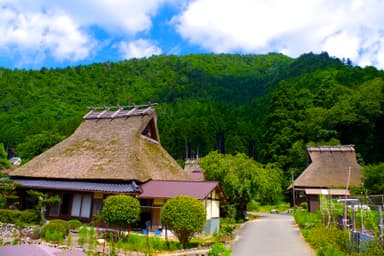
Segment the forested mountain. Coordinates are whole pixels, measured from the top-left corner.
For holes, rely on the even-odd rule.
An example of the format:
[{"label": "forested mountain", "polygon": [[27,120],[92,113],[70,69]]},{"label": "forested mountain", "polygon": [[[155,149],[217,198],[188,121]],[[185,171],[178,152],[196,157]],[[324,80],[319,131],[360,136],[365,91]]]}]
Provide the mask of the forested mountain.
[{"label": "forested mountain", "polygon": [[375,163],[384,161],[384,94],[383,87],[384,72],[371,67],[363,68],[350,66],[341,60],[329,57],[327,53],[317,54],[308,53],[295,59],[279,54],[257,55],[241,55],[217,54],[177,56],[157,56],[114,63],[104,63],[58,69],[43,69],[36,71],[0,69],[0,142],[25,159],[32,157],[71,134],[81,121],[90,106],[101,106],[143,104],[157,101],[158,124],[162,144],[174,158],[182,160],[187,156],[203,156],[215,149],[227,153],[243,152],[252,156],[261,163],[278,162],[286,171],[295,170],[297,174],[306,164],[305,145],[310,144],[355,144],[361,162]]}]

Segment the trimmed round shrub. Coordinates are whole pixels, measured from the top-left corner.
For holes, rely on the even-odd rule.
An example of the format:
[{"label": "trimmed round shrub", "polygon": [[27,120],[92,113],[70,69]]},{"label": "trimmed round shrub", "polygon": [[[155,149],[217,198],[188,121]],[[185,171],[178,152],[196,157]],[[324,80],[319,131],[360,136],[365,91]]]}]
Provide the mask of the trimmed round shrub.
[{"label": "trimmed round shrub", "polygon": [[81,221],[80,221],[76,219],[72,219],[72,220],[67,221],[67,223],[69,227],[69,229],[76,230],[74,229],[78,229],[80,228],[82,224]]},{"label": "trimmed round shrub", "polygon": [[135,198],[127,195],[113,195],[109,196],[103,201],[104,203],[102,211],[102,215],[106,223],[112,225],[116,225],[122,227],[125,225],[129,225],[139,220],[140,214],[140,205],[139,200]]},{"label": "trimmed round shrub", "polygon": [[172,231],[176,236],[180,242],[183,246],[185,248],[195,233],[201,232],[203,228],[206,221],[206,212],[203,203],[196,199],[190,196],[185,196],[181,195],[168,200],[164,205],[162,210],[161,221],[164,226]]},{"label": "trimmed round shrub", "polygon": [[58,222],[51,222],[45,225],[44,225],[40,232],[40,237],[45,240],[47,241],[58,242],[63,241],[67,233],[67,228],[62,223]]}]

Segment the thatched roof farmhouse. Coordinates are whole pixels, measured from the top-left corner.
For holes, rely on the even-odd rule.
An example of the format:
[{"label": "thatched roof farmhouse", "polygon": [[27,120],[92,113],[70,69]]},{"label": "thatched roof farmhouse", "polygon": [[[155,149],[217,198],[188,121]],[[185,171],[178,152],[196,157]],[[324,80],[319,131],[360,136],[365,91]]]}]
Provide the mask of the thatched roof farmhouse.
[{"label": "thatched roof farmhouse", "polygon": [[79,180],[102,180],[119,181],[136,180],[142,182],[149,179],[165,179],[178,180],[187,178],[182,169],[160,144],[155,111],[153,105],[146,106],[134,106],[129,108],[121,107],[114,109],[93,109],[84,117],[84,121],[72,135],[14,171],[11,176],[15,178],[22,178],[26,177],[33,178],[64,179]]},{"label": "thatched roof farmhouse", "polygon": [[[11,172],[10,177],[22,186],[20,190],[22,201],[20,205],[23,209],[32,207],[31,202],[26,193],[28,189],[38,190],[61,197],[61,203],[50,207],[47,213],[47,218],[60,218],[67,219],[76,218],[86,222],[92,221],[92,216],[100,214],[104,199],[111,194],[129,194],[140,198],[142,208],[141,219],[144,222],[151,219],[153,229],[161,227],[160,218],[161,208],[167,198],[158,199],[168,184],[180,184],[171,182],[180,181],[183,186],[179,187],[178,194],[186,194],[192,190],[200,190],[201,186],[208,187],[207,195],[214,194],[217,189],[218,184],[214,186],[203,181],[199,183],[193,182],[190,174],[183,170],[161,145],[157,125],[157,120],[154,105],[137,106],[108,108],[92,108],[89,113],[84,116],[84,120],[74,133],[66,139]],[[207,223],[209,230],[217,230],[219,226],[218,218],[220,201],[223,197],[216,193],[215,197],[209,198],[210,208],[213,213]],[[145,188],[155,188],[150,191],[155,195],[142,199],[138,196],[144,192],[144,185],[149,182]],[[153,187],[154,180],[164,180],[161,184]]]},{"label": "thatched roof farmhouse", "polygon": [[290,193],[294,192],[295,196],[295,205],[305,201],[309,202],[309,211],[316,211],[319,206],[318,196],[322,194],[327,194],[335,196],[348,196],[350,187],[360,186],[362,181],[361,167],[356,160],[356,155],[354,147],[351,145],[343,145],[341,146],[332,146],[310,147],[307,148],[309,159],[309,165],[300,176],[295,179],[289,188]]}]

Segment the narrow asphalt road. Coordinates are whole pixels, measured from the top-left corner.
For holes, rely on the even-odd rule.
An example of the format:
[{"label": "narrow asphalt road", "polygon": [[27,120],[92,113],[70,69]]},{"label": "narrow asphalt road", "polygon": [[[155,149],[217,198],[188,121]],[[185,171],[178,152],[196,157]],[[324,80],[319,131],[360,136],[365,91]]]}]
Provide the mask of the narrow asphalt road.
[{"label": "narrow asphalt road", "polygon": [[232,249],[232,255],[237,256],[314,256],[315,254],[305,242],[299,230],[294,221],[292,216],[283,214],[262,214],[259,218],[245,223],[236,236]]}]

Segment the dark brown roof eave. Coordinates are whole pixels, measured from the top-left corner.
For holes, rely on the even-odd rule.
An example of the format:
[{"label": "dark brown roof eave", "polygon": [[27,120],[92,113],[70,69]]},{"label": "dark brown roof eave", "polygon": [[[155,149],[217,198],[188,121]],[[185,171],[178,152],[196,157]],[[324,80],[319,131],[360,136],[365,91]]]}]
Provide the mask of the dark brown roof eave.
[{"label": "dark brown roof eave", "polygon": [[45,177],[39,177],[25,176],[15,175],[11,176],[10,174],[9,178],[12,179],[17,179],[34,180],[38,180],[57,181],[70,181],[89,182],[93,182],[97,183],[104,182],[114,183],[118,184],[121,183],[121,184],[129,182],[134,181],[139,184],[143,184],[147,181],[143,181],[136,179],[110,179],[106,178],[100,179],[77,178],[65,178]]}]

